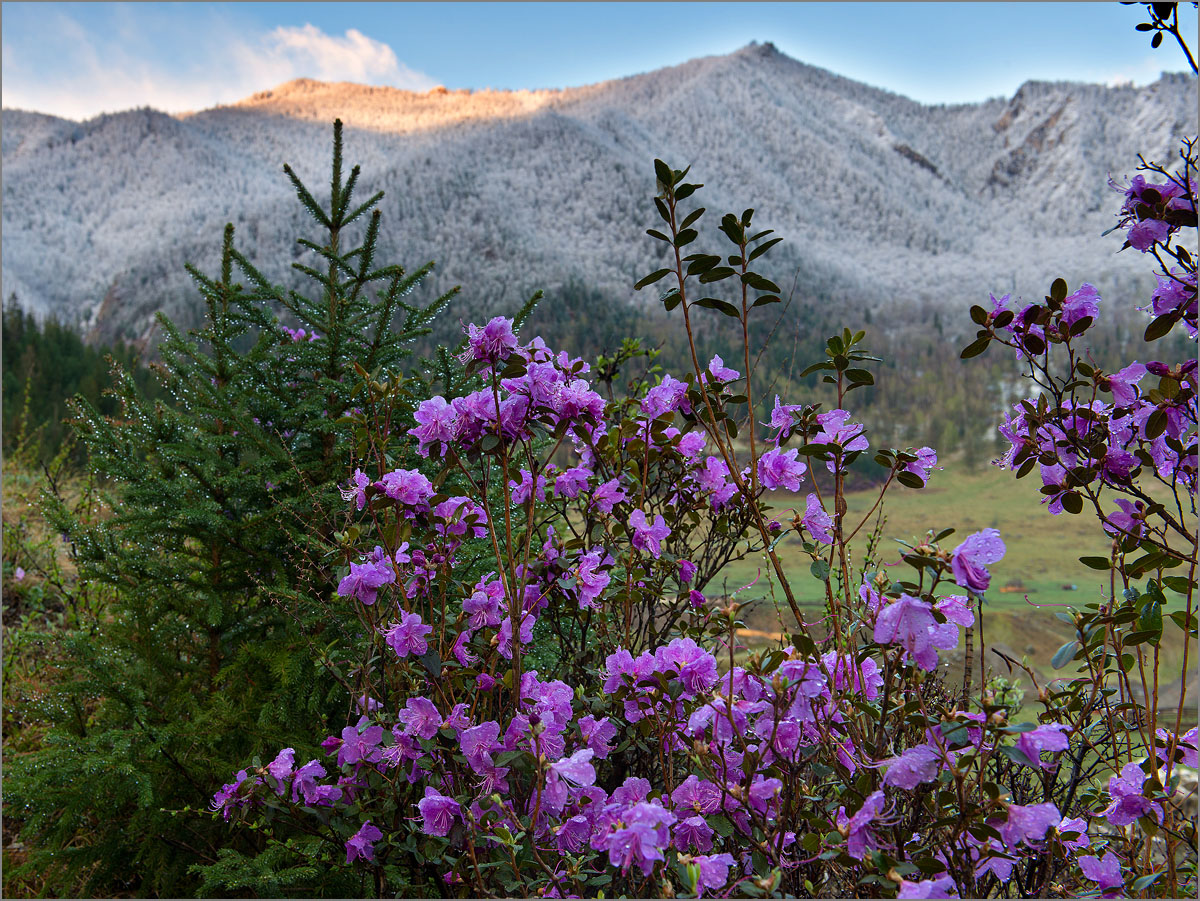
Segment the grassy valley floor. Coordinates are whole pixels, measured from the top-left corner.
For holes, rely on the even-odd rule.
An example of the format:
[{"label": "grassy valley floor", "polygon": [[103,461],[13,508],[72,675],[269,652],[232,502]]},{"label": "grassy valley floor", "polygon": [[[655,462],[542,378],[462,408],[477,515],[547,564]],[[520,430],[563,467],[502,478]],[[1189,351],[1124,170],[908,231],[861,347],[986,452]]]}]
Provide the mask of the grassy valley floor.
[{"label": "grassy valley floor", "polygon": [[[886,561],[898,559],[902,541],[918,545],[930,530],[957,529],[941,545],[951,550],[971,533],[989,527],[999,529],[1008,551],[1003,559],[989,568],[993,577],[983,610],[983,631],[987,646],[1029,664],[1041,681],[1072,675],[1073,666],[1054,671],[1049,663],[1056,650],[1073,636],[1073,628],[1053,614],[1089,603],[1103,603],[1111,593],[1108,573],[1091,569],[1078,562],[1081,556],[1109,556],[1109,543],[1092,514],[1051,516],[1041,502],[1036,474],[1016,482],[1011,473],[989,466],[971,470],[952,460],[934,474],[923,491],[895,486],[885,500],[879,558]],[[764,556],[757,555],[729,564],[708,591],[710,595],[731,595],[752,605],[743,611],[743,643],[750,648],[773,643],[779,634],[789,634],[792,619]],[[802,606],[818,620],[824,585],[809,573],[810,560],[794,534],[780,541],[776,549]],[[1177,706],[1184,675],[1184,634],[1168,619],[1160,649],[1160,702]],[[849,493],[846,522],[852,530],[873,506],[879,493],[875,490]],[[1188,689],[1185,719],[1196,722],[1197,650],[1194,642],[1186,661]],[[785,524],[793,514],[792,507],[803,510],[803,496],[779,493],[774,499],[774,516]],[[962,647],[942,654],[952,678],[962,679]],[[855,566],[864,553],[878,510],[854,540]],[[1009,675],[1002,658],[989,652],[985,656],[992,674]],[[902,563],[887,570],[893,579],[910,579],[915,571]],[[974,671],[978,679],[979,640],[976,636]],[[1028,677],[1021,676],[1024,687],[1028,689]],[[1169,603],[1179,597],[1168,593]]]}]

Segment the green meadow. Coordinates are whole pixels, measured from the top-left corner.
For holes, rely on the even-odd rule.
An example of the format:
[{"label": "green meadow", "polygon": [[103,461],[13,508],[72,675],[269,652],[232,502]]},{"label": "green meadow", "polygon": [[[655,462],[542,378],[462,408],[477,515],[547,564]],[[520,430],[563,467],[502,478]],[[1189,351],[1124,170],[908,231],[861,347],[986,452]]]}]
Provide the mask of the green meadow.
[{"label": "green meadow", "polygon": [[[1001,562],[989,567],[993,577],[983,610],[984,637],[988,646],[1027,663],[1042,680],[1071,675],[1072,667],[1054,671],[1049,664],[1054,652],[1074,635],[1072,628],[1053,614],[1089,603],[1103,603],[1110,593],[1109,574],[1088,568],[1078,561],[1081,556],[1109,556],[1109,543],[1093,514],[1051,516],[1042,503],[1036,472],[1021,481],[992,465],[970,469],[953,459],[932,474],[927,487],[917,491],[897,485],[890,489],[884,502],[882,536],[877,557],[887,563],[899,559],[900,541],[918,545],[930,531],[957,530],[940,544],[949,551],[973,532],[990,527],[999,529],[1008,550]],[[790,631],[791,616],[761,554],[728,564],[708,593],[734,596],[750,605],[741,615],[748,628],[741,639],[747,647],[771,643],[774,635]],[[809,573],[810,561],[797,537],[785,537],[776,548],[798,598],[816,620],[823,597],[823,584]],[[1183,673],[1183,633],[1168,620],[1160,648],[1160,699],[1176,704]],[[849,492],[846,522],[850,530],[857,526],[878,499],[878,490]],[[794,507],[803,512],[803,496],[779,493],[772,500],[774,517],[787,524]],[[876,510],[853,542],[856,570],[866,550],[867,538],[880,511]],[[1187,660],[1189,711],[1196,706],[1196,649],[1193,642]],[[952,674],[961,672],[961,652],[942,652]],[[887,569],[893,579],[910,579],[915,572],[903,563]],[[1007,675],[1007,668],[999,656],[989,653],[986,661],[994,674]]]}]

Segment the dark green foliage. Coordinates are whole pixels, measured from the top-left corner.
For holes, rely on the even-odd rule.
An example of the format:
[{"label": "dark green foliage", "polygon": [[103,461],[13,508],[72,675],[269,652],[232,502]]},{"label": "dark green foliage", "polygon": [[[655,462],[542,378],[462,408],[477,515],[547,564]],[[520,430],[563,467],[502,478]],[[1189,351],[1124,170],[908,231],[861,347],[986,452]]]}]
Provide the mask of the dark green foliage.
[{"label": "dark green foliage", "polygon": [[[77,332],[52,317],[41,323],[21,308],[16,294],[9,296],[3,311],[2,353],[3,375],[3,449],[7,454],[13,451],[22,429],[31,437],[36,433],[37,455],[43,462],[54,457],[68,436],[69,428],[63,421],[68,414],[67,399],[79,394],[107,416],[118,410],[115,399],[101,395],[108,383],[109,357],[131,372],[139,389],[150,399],[164,396],[149,370],[139,366],[137,348],[122,343],[110,348],[92,346],[84,342]],[[74,462],[80,462],[83,454],[76,452]]]},{"label": "dark green foliage", "polygon": [[[48,888],[59,893],[187,895],[201,888],[193,866],[221,862],[205,877],[204,890],[270,894],[346,892],[305,866],[302,852],[267,848],[256,834],[236,838],[204,811],[215,790],[246,760],[290,745],[303,762],[323,754],[311,744],[324,728],[340,729],[353,713],[347,682],[325,650],[359,627],[348,606],[333,595],[342,556],[330,554],[330,541],[346,508],[337,486],[364,454],[342,414],[367,403],[361,371],[396,376],[416,339],[454,292],[421,309],[404,300],[433,266],[410,272],[374,260],[379,195],[349,212],[357,167],[342,181],[340,123],[336,124],[331,202],[323,207],[288,169],[300,198],[325,229],[323,242],[302,242],[320,261],[298,267],[312,278],[312,295],[274,288],[234,247],[232,225],[226,228],[221,271],[214,278],[190,269],[207,309],[203,328],[186,336],[162,317],[161,376],[172,405],[152,400],[124,366],[113,371],[119,409],[111,416],[83,395],[75,398],[75,427],[95,469],[115,486],[111,519],[89,526],[74,520],[63,504],[48,499],[49,519],[75,543],[80,578],[119,588],[119,601],[92,627],[67,636],[70,665],[39,713],[51,725],[42,748],[5,766],[6,816],[23,821],[29,871],[48,874]],[[281,329],[280,316],[321,338],[294,342]],[[404,381],[393,397],[419,402],[422,384]]]}]

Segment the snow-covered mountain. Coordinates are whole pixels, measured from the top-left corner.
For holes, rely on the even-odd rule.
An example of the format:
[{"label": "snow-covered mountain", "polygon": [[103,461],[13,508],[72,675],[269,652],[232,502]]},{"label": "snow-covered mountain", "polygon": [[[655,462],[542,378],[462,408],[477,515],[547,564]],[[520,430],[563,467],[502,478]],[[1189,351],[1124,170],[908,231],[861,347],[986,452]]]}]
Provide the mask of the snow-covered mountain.
[{"label": "snow-covered mountain", "polygon": [[1174,156],[1180,135],[1197,133],[1197,80],[1171,74],[1144,88],[1029,82],[1012,99],[934,108],[800,63],[761,43],[736,52],[584,88],[553,91],[414,93],[387,88],[298,80],[227,106],[175,117],[144,109],[75,122],[24,111],[3,110],[3,291],[38,313],[52,312],[101,336],[144,336],[157,309],[193,322],[198,301],[182,265],[215,270],[224,222],[236,223],[239,246],[277,282],[292,283],[291,262],[305,257],[295,237],[319,238],[279,168],[286,160],[311,187],[327,184],[332,119],[346,123],[346,161],[362,163],[361,196],[385,189],[383,258],[413,266],[433,258],[438,264],[432,290],[462,283],[464,301],[456,316],[513,308],[533,290],[579,280],[601,289],[613,302],[646,303],[631,284],[658,264],[660,249],[643,231],[654,224],[652,158],[691,168],[714,231],[721,212],[755,206],[755,221],[784,237],[767,272],[806,299],[853,300],[883,311],[916,305],[961,311],[993,290],[1040,296],[1055,276],[1096,283],[1103,292],[1142,296],[1152,283],[1145,261],[1119,249],[1119,235],[1101,238],[1120,202],[1105,182],[1133,175],[1139,152],[1162,161]]}]

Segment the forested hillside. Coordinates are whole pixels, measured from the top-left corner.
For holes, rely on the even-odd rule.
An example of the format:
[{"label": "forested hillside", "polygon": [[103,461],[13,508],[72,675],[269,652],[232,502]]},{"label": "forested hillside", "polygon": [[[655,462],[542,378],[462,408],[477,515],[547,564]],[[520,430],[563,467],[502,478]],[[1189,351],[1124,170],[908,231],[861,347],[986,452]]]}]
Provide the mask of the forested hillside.
[{"label": "forested hillside", "polygon": [[[641,232],[653,222],[651,158],[662,156],[711,184],[708,203],[732,211],[759,202],[756,219],[784,239],[766,270],[791,300],[776,326],[763,365],[786,385],[795,353],[817,350],[833,325],[851,319],[871,328],[872,344],[902,368],[925,373],[940,402],[910,403],[911,391],[871,395],[895,441],[927,440],[988,454],[980,443],[1001,400],[995,390],[1016,373],[999,361],[972,385],[941,377],[934,347],[944,334],[963,335],[966,308],[995,290],[1039,300],[1055,277],[1092,282],[1112,301],[1146,297],[1154,284],[1115,236],[1097,239],[1113,222],[1108,176],[1130,173],[1138,152],[1165,158],[1176,135],[1196,128],[1196,80],[1171,74],[1144,88],[1027,82],[1012,98],[971,105],[929,107],[798,62],[763,44],[630,78],[564,91],[411,92],[343,83],[293,81],[235,104],[175,118],[146,108],[77,123],[13,109],[3,111],[4,220],[3,279],[28,309],[74,324],[93,341],[155,340],[153,313],[160,310],[186,324],[200,313],[183,264],[216,265],[222,224],[235,223],[238,243],[269,277],[290,285],[298,275],[288,265],[311,257],[293,238],[309,227],[277,171],[286,156],[303,179],[320,173],[322,135],[335,116],[346,122],[349,147],[386,195],[383,212],[393,223],[382,251],[414,267],[432,258],[438,265],[424,289],[430,296],[461,283],[464,294],[435,326],[435,342],[458,335],[461,322],[514,310],[539,287],[548,297],[532,323],[546,338],[587,354],[616,346],[622,336],[638,334],[664,343],[664,364],[683,364],[682,346],[652,298],[631,289],[639,275],[658,266],[658,249]],[[1095,341],[1117,352],[1133,338],[1131,303]]]},{"label": "forested hillside", "polygon": [[[772,275],[807,304],[855,302],[909,320],[924,307],[960,310],[990,289],[1040,295],[1054,276],[1093,281],[1104,292],[1146,289],[1135,265],[1094,237],[1113,223],[1104,179],[1129,172],[1137,151],[1166,156],[1172,138],[1196,121],[1196,83],[1192,77],[1167,76],[1147,88],[1028,83],[1012,98],[965,106],[930,107],[803,65],[765,44],[622,80],[566,91],[415,94],[392,89],[297,80],[237,104],[176,118],[144,108],[79,123],[13,110],[3,111],[4,284],[37,313],[52,312],[102,336],[147,337],[155,310],[195,319],[182,263],[212,264],[220,248],[215,236],[226,220],[239,226],[238,242],[263,261],[303,258],[291,235],[303,224],[276,172],[289,151],[301,177],[319,172],[319,137],[336,115],[346,121],[349,145],[387,193],[384,214],[398,220],[392,252],[412,264],[437,259],[431,292],[461,282],[466,299],[457,316],[495,311],[540,287],[552,292],[575,280],[601,291],[608,307],[639,302],[631,289],[636,274],[654,266],[654,248],[640,238],[653,155],[674,160],[715,186],[709,202],[737,209],[761,197],[758,218],[784,237]],[[267,274],[283,281],[293,277],[284,263],[272,263]],[[1055,260],[1071,260],[1073,271],[1058,272]]]}]

